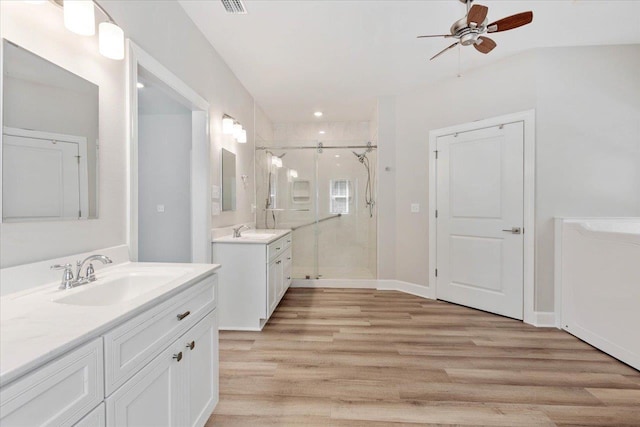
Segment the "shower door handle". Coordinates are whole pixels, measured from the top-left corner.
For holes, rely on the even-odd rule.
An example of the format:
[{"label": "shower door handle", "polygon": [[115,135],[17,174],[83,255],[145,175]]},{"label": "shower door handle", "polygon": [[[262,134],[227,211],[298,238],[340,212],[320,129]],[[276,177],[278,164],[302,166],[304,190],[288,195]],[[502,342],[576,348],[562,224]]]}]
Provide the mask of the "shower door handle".
[{"label": "shower door handle", "polygon": [[504,229],[501,231],[508,232],[509,232],[513,234],[522,234],[522,228],[520,227],[513,227],[510,229]]}]

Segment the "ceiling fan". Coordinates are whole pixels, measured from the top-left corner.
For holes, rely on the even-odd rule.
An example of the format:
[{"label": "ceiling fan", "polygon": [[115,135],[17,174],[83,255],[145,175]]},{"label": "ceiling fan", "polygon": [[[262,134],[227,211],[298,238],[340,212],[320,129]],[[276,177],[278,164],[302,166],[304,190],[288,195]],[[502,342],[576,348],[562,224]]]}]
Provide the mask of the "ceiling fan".
[{"label": "ceiling fan", "polygon": [[450,34],[430,35],[417,36],[420,38],[427,38],[434,37],[455,38],[459,40],[456,42],[434,55],[430,60],[434,59],[451,49],[460,44],[463,46],[473,45],[475,49],[484,54],[490,53],[496,46],[496,42],[482,34],[499,32],[513,29],[531,23],[533,19],[533,12],[529,11],[516,14],[488,24],[488,7],[477,4],[472,5],[473,0],[459,0],[467,5],[467,12],[466,16],[454,22],[450,29]]}]

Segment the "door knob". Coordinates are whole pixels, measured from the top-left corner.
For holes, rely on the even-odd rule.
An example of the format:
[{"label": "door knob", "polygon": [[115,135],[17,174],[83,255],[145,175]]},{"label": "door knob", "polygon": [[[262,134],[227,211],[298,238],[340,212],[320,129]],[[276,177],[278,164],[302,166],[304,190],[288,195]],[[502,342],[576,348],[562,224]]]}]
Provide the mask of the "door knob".
[{"label": "door knob", "polygon": [[513,234],[522,234],[522,228],[520,227],[513,227],[510,229],[504,229],[501,231],[508,232],[509,232]]}]

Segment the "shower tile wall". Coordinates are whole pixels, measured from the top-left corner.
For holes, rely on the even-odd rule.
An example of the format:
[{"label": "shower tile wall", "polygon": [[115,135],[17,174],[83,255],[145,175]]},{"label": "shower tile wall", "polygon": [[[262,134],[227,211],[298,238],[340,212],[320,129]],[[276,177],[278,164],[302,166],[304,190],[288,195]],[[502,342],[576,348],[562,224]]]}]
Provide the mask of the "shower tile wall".
[{"label": "shower tile wall", "polygon": [[[372,219],[365,204],[364,191],[367,175],[364,167],[353,154],[351,149],[327,149],[320,155],[314,150],[281,150],[273,149],[273,153],[278,156],[286,153],[282,158],[283,168],[272,168],[272,173],[278,176],[271,181],[276,184],[276,208],[285,211],[264,212],[268,191],[269,163],[272,157],[263,151],[256,152],[257,190],[257,200],[258,204],[257,227],[264,227],[273,228],[275,215],[277,228],[289,228],[314,222],[316,214],[315,186],[319,185],[318,218],[331,216],[329,190],[331,180],[346,179],[351,183],[352,193],[349,214],[319,223],[317,243],[315,226],[301,227],[294,232],[294,278],[319,277],[327,279],[368,279],[376,277],[376,219],[375,208]],[[265,142],[265,146],[315,146],[317,141],[323,141],[325,145],[364,145],[373,138],[371,122],[345,122],[327,123],[316,123],[274,124],[274,141]],[[294,180],[309,181],[311,190],[310,201],[294,201],[291,194],[292,184]],[[377,162],[375,149],[369,156],[375,200],[376,167]],[[293,168],[297,172],[298,178],[292,178],[290,172]],[[316,155],[318,164],[318,182],[316,182]],[[318,262],[316,267],[316,242],[318,246]],[[318,134],[323,129],[326,134]]]}]

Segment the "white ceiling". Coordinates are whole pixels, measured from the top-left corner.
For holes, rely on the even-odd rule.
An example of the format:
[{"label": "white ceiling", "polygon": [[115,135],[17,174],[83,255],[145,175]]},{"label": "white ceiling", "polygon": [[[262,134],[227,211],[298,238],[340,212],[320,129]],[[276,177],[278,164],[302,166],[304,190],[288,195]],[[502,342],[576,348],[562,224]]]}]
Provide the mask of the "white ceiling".
[{"label": "white ceiling", "polygon": [[[260,105],[274,122],[305,121],[314,120],[312,113],[317,110],[324,111],[323,121],[370,120],[377,96],[401,93],[432,84],[446,77],[456,75],[458,70],[457,48],[430,63],[429,57],[453,42],[449,39],[416,39],[417,35],[447,33],[453,21],[465,15],[465,6],[457,0],[399,1],[362,0],[358,1],[294,0],[245,1],[248,15],[228,15],[219,0],[178,0],[182,6]],[[489,6],[489,22],[526,10],[534,11],[534,21],[531,25],[510,31],[491,35],[499,46],[488,55],[482,55],[470,46],[461,49],[462,71],[487,65],[507,56],[536,47],[640,43],[640,1],[550,0],[537,1],[517,0],[477,0],[481,4]]]}]

